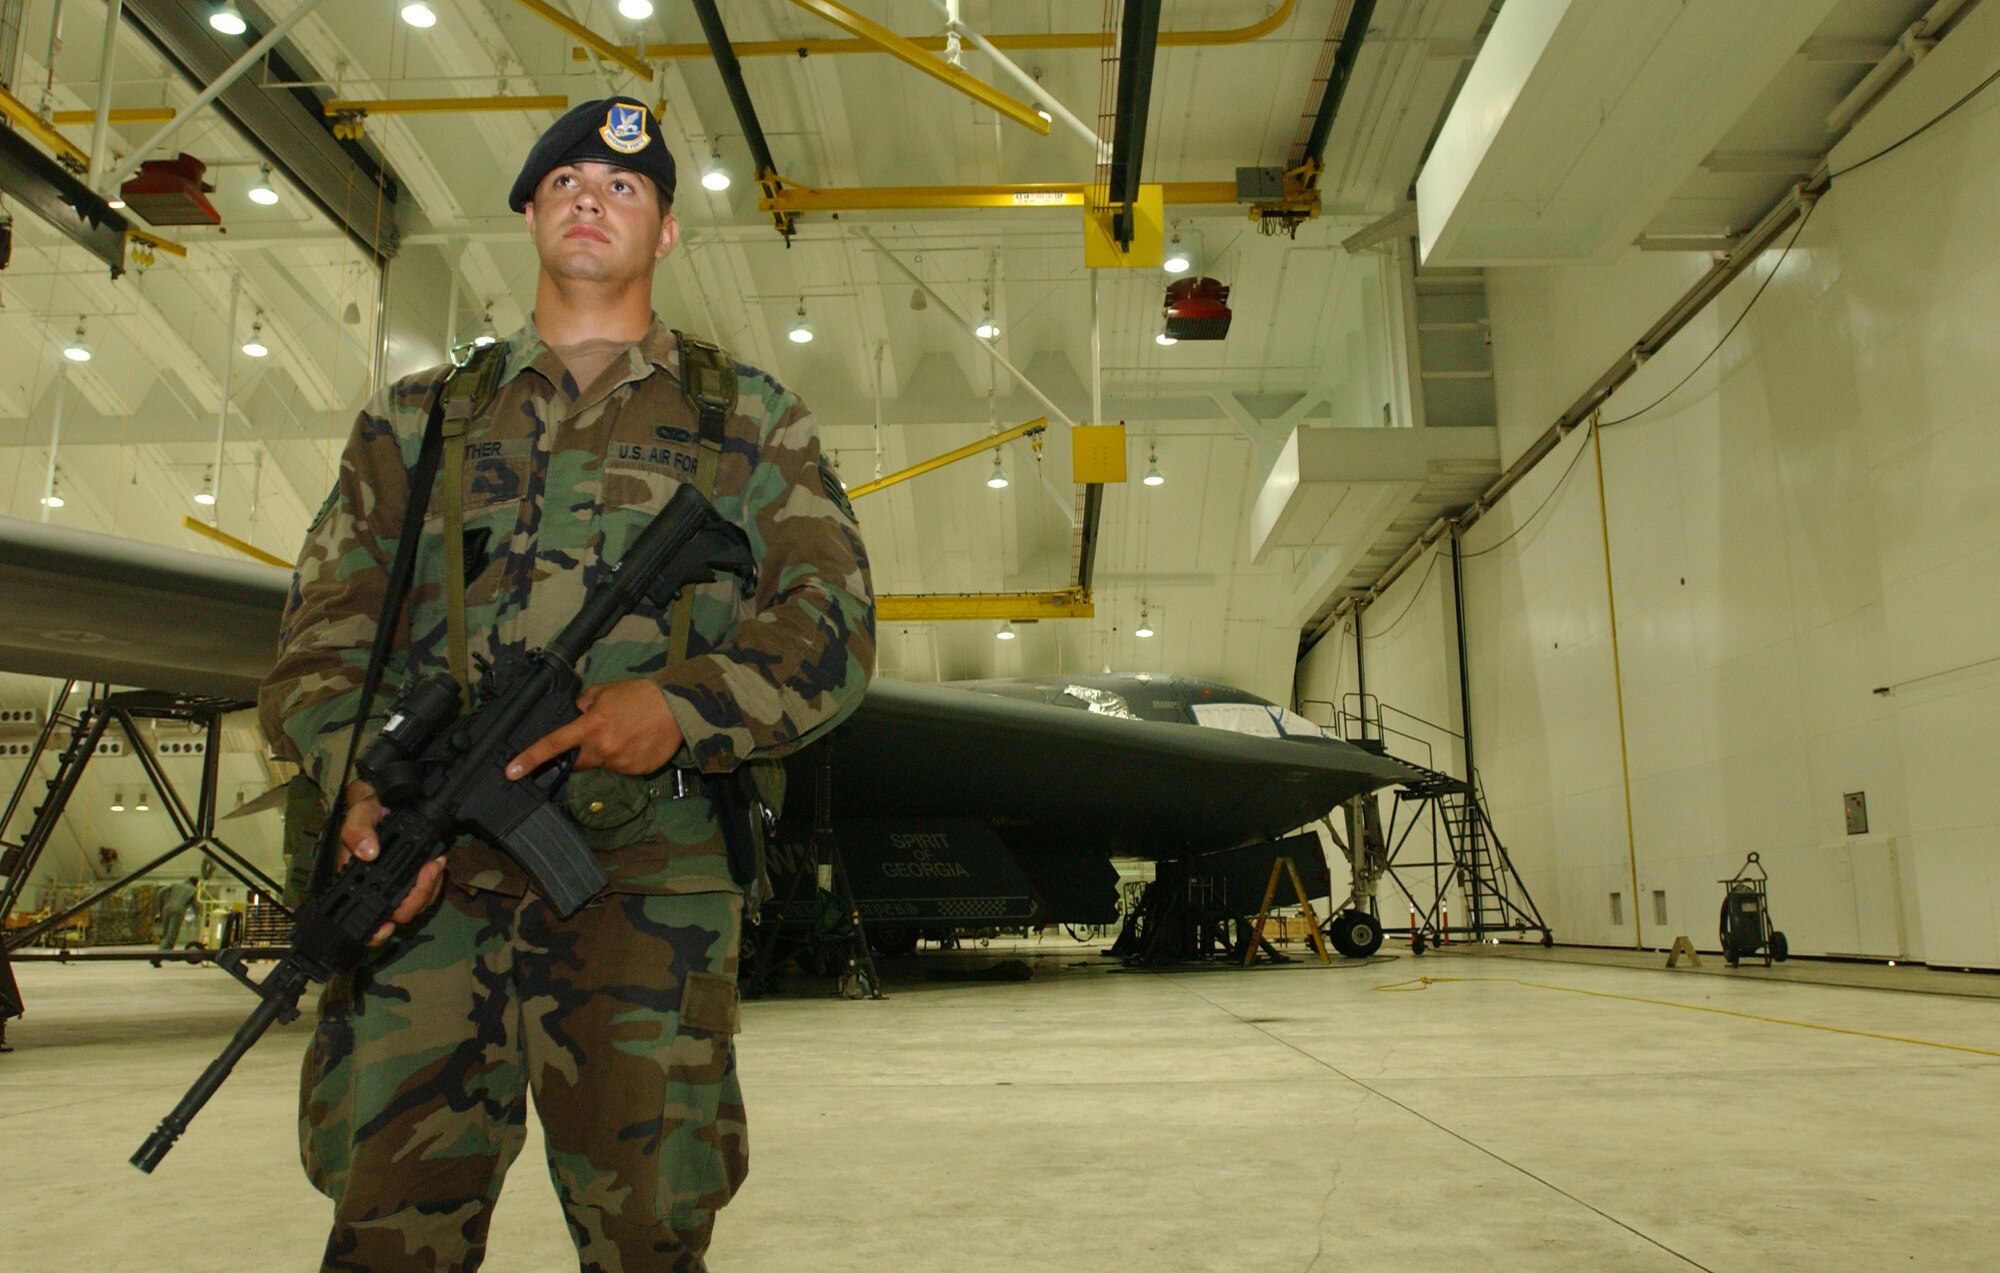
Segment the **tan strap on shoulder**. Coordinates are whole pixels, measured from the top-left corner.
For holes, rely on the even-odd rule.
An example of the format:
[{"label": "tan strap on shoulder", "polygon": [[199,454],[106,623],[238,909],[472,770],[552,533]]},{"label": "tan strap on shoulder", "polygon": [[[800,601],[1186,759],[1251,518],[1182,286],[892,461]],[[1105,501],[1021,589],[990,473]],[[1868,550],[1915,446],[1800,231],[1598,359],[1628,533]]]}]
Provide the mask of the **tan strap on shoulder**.
[{"label": "tan strap on shoulder", "polygon": [[[738,385],[733,359],[725,349],[676,329],[682,396],[698,419],[700,451],[692,485],[706,499],[713,500],[727,420],[734,412],[738,397]],[[669,631],[669,663],[677,663],[686,659],[692,625],[693,589],[685,589],[675,603]]]},{"label": "tan strap on shoulder", "polygon": [[446,387],[444,414],[441,427],[443,442],[443,487],[440,495],[442,519],[448,669],[460,688],[462,701],[469,701],[470,678],[466,620],[466,592],[463,520],[463,494],[464,436],[468,423],[489,405],[504,367],[500,344],[477,347]]}]

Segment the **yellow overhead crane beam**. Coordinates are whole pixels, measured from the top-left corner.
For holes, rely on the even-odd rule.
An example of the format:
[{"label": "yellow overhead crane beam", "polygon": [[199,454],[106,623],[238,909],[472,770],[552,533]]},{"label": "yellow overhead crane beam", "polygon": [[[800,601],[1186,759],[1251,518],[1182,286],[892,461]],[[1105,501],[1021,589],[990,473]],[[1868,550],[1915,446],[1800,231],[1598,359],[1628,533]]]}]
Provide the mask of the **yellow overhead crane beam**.
[{"label": "yellow overhead crane beam", "polygon": [[87,171],[89,164],[88,157],[83,150],[58,133],[50,123],[41,119],[32,109],[4,89],[0,87],[0,116],[52,152],[67,168],[79,173]]},{"label": "yellow overhead crane beam", "polygon": [[791,0],[794,5],[829,22],[988,107],[1044,137],[1050,132],[1050,119],[1035,108],[995,88],[887,28],[833,0]]},{"label": "yellow overhead crane beam", "polygon": [[1039,435],[1047,429],[1045,416],[930,458],[898,471],[850,489],[847,493],[852,501],[877,491],[949,465],[963,459],[994,449],[1023,436],[1036,436],[1035,448],[1040,449]]},{"label": "yellow overhead crane beam", "polygon": [[1056,591],[1035,593],[972,593],[905,595],[885,595],[876,597],[877,623],[976,620],[1030,621],[1094,617],[1094,606],[1089,591],[1073,588]]},{"label": "yellow overhead crane beam", "polygon": [[539,110],[566,111],[569,105],[567,97],[561,95],[521,96],[450,97],[372,99],[337,99],[323,103],[323,114],[329,118],[346,115],[457,113]]},{"label": "yellow overhead crane beam", "polygon": [[[782,213],[1082,207],[1087,203],[1089,187],[1084,183],[1031,183],[1011,185],[993,185],[811,188],[792,184],[759,202],[760,211]],[[1163,182],[1165,205],[1234,205],[1238,202],[1234,182]]]},{"label": "yellow overhead crane beam", "polygon": [[[1161,48],[1213,46],[1252,42],[1274,33],[1290,19],[1297,0],[1282,0],[1277,9],[1260,21],[1239,28],[1160,32],[1157,43]],[[731,42],[737,58],[806,56],[881,53],[887,50],[864,39],[788,39]],[[989,34],[985,38],[998,49],[1031,51],[1105,48],[1111,42],[1102,30],[1032,34]],[[645,45],[640,54],[649,60],[709,59],[713,53],[707,43],[661,43]],[[928,52],[939,52],[947,47],[943,36],[904,37],[910,44]],[[585,61],[592,56],[587,49],[572,49],[572,60]]]},{"label": "yellow overhead crane beam", "polygon": [[[114,124],[137,123],[163,124],[171,121],[177,113],[172,107],[138,107],[134,108],[113,108],[108,115],[109,122]],[[71,125],[94,124],[95,110],[69,110],[52,112],[53,122],[59,125]]]},{"label": "yellow overhead crane beam", "polygon": [[[622,47],[608,40],[543,0],[515,0],[518,4],[570,35],[586,48],[573,51],[578,60],[586,60],[592,55],[611,61],[649,82],[654,78],[654,69],[636,55],[636,50]],[[708,49],[703,45],[704,54]]]}]

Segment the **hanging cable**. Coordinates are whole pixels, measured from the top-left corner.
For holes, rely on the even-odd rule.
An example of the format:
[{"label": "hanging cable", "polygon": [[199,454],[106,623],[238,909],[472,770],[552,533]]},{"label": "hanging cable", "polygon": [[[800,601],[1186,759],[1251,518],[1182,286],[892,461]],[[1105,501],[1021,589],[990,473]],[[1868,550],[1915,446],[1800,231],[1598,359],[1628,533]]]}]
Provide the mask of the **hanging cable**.
[{"label": "hanging cable", "polygon": [[[1576,455],[1540,504],[1508,534],[1488,547],[1474,552],[1461,552],[1461,560],[1468,560],[1494,552],[1527,529],[1550,504],[1564,487],[1587,447],[1579,446]],[[1587,431],[1578,429],[1579,434]]]}]

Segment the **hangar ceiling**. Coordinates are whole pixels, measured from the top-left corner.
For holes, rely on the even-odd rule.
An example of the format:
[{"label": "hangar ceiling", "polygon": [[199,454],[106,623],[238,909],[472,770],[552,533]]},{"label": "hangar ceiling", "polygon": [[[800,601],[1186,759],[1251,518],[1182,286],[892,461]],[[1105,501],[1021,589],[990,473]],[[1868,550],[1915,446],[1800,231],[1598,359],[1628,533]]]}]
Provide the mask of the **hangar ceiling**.
[{"label": "hangar ceiling", "polygon": [[[179,128],[154,157],[201,158],[221,225],[157,229],[182,247],[112,280],[101,262],[13,202],[13,251],[0,288],[0,512],[204,552],[230,552],[181,526],[188,515],[288,559],[325,489],[354,408],[374,380],[440,361],[448,344],[526,320],[535,260],[504,196],[523,154],[556,109],[371,115],[345,144],[259,141],[246,96],[306,115],[325,101],[536,96],[574,102],[621,91],[656,102],[683,175],[677,205],[685,242],[659,272],[656,310],[771,370],[809,402],[850,485],[1047,412],[965,328],[989,308],[1001,332],[992,345],[1079,422],[1092,415],[1092,283],[1076,208],[896,209],[803,214],[788,242],[759,208],[749,149],[691,5],[665,0],[636,22],[613,0],[432,0],[434,26],[400,21],[401,0],[242,2],[250,32],[237,39],[201,30],[208,0],[128,0],[112,46],[111,106],[155,114],[110,125],[107,164],[118,166],[203,88],[187,72],[226,62],[274,24],[297,18],[272,59]],[[1292,428],[1491,424],[1423,413],[1411,259],[1419,172],[1486,37],[1505,12],[1541,5],[1563,33],[1535,80],[1559,86],[1508,123],[1508,151],[1550,161],[1460,207],[1461,225],[1499,233],[1528,201],[1560,192],[1565,213],[1601,230],[1576,257],[1614,255],[1632,241],[1691,251],[1725,247],[1832,141],[1826,115],[1931,5],[1923,0],[1769,0],[1754,48],[1726,21],[1734,0],[1660,3],[1654,24],[1612,21],[1625,0],[1377,0],[1328,140],[1319,214],[1291,235],[1266,235],[1233,204],[1168,206],[1166,220],[1203,273],[1229,284],[1235,320],[1225,341],[1157,345],[1165,276],[1155,268],[1099,272],[1103,417],[1127,422],[1134,477],[1155,457],[1165,484],[1107,487],[1097,560],[1095,619],[1044,622],[997,643],[991,621],[884,625],[884,674],[920,681],[1107,668],[1199,674],[1284,699],[1301,625],[1353,580],[1302,546],[1253,552],[1250,515]],[[883,53],[773,53],[846,35],[789,0],[734,0],[722,8],[778,172],[808,189],[1091,181],[1092,147],[1060,122],[1043,137]],[[1237,169],[1288,163],[1353,0],[1166,0],[1142,174],[1147,182],[1233,182]],[[1067,583],[1077,505],[1064,429],[1052,429],[1040,464],[1025,441],[1004,450],[1009,487],[989,490],[986,463],[964,464],[881,493],[860,506],[881,592],[1043,590]],[[90,148],[108,8],[98,0],[0,0],[0,66],[12,94],[80,150]],[[1100,32],[1106,5],[1069,0],[855,0],[868,17],[911,37],[939,37],[949,9],[989,37]],[[1099,119],[1104,59],[1088,44],[1010,53],[1046,94],[1086,121]],[[1698,65],[1719,68],[1713,109],[1660,116],[1658,101],[1619,99],[1631,83],[1699,86]],[[1346,563],[1392,560],[1425,518],[1352,518],[1371,541],[1340,545]],[[550,14],[645,54],[651,80],[592,56]],[[1024,93],[986,53],[966,47],[963,69],[1011,94]],[[1273,18],[1268,35],[1208,44],[1192,33],[1238,31]],[[279,200],[266,207],[247,197],[268,163]],[[785,338],[803,307],[818,337],[804,346]],[[366,243],[394,237],[396,254],[380,269]],[[735,178],[719,193],[696,180],[713,165]],[[9,677],[7,693],[31,702],[46,691]],[[944,303],[919,296],[900,267],[916,271]],[[90,361],[64,359],[80,328]],[[1143,605],[1158,636],[1133,635]],[[63,507],[43,506],[52,470]],[[241,352],[255,330],[269,356]]]}]

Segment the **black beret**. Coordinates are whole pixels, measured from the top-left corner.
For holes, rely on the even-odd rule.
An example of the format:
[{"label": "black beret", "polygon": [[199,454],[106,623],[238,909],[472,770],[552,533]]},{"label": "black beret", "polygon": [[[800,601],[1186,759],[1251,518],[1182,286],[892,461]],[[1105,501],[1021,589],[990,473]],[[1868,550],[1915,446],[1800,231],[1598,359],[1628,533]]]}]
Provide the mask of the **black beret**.
[{"label": "black beret", "polygon": [[606,163],[648,176],[659,190],[663,206],[670,204],[676,187],[676,167],[651,108],[629,97],[614,97],[585,103],[569,110],[540,137],[529,153],[509,195],[509,208],[519,213],[531,202],[540,180],[559,165],[584,161]]}]

